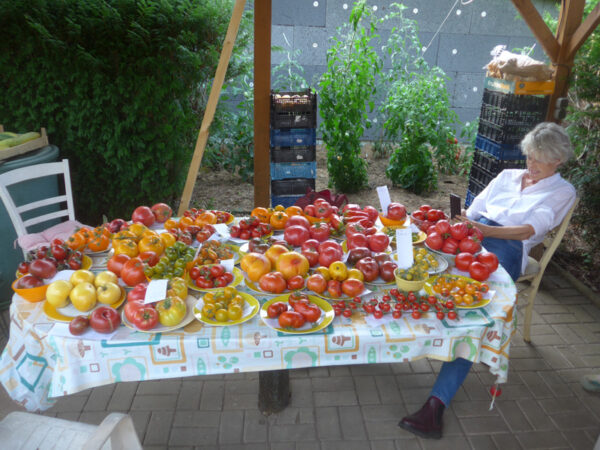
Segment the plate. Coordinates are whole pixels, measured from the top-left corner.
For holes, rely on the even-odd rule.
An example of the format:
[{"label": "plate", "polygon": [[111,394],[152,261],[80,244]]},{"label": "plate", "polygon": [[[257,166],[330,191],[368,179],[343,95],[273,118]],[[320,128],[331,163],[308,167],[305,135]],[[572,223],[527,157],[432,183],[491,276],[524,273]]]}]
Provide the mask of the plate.
[{"label": "plate", "polygon": [[[234,263],[234,266],[236,263],[237,265],[240,260],[240,251],[241,247],[237,245],[231,244],[223,244],[223,245],[231,250],[234,256],[230,259],[233,259]],[[248,245],[247,243],[244,245]]]},{"label": "plate", "polygon": [[[81,269],[88,270],[92,267],[93,262],[91,258],[87,255],[83,255],[82,260],[82,265]],[[23,274],[17,270],[15,274],[16,278],[20,278],[25,274]]]},{"label": "plate", "polygon": [[121,296],[119,300],[111,305],[107,305],[97,302],[96,306],[89,311],[85,312],[77,310],[72,303],[62,308],[56,308],[50,304],[47,300],[44,301],[43,308],[44,313],[51,319],[63,322],[70,322],[75,317],[81,315],[88,315],[95,309],[101,306],[110,306],[116,309],[120,307],[124,302],[126,298],[126,292],[122,286],[119,286],[121,290]]},{"label": "plate", "polygon": [[202,308],[204,305],[203,298],[199,299],[193,309],[196,319],[205,324],[217,326],[227,326],[240,324],[249,320],[257,314],[260,308],[260,302],[254,297],[247,293],[238,291],[238,293],[245,301],[243,315],[240,319],[226,322],[222,322],[202,317],[201,312]]},{"label": "plate", "polygon": [[[233,281],[226,287],[234,287],[240,284],[244,278],[243,272],[238,267],[234,267],[232,273],[234,277]],[[189,277],[189,275],[186,275],[186,280],[188,288],[196,291],[205,292],[216,291],[223,288],[219,287],[215,288],[202,289],[196,286]]]},{"label": "plate", "polygon": [[225,222],[220,222],[223,223],[226,225],[229,225],[234,221],[235,217],[234,215],[226,211],[215,210],[211,210],[212,213],[215,214],[218,212],[222,213],[226,213],[228,218]]},{"label": "plate", "polygon": [[[430,253],[433,254],[436,259],[438,263],[438,267],[436,268],[429,268],[431,269],[427,272],[432,275],[441,273],[445,271],[448,267],[448,261],[442,256],[436,253],[432,252]],[[397,253],[393,251],[392,255],[392,259],[395,260],[397,259]]]},{"label": "plate", "polygon": [[[255,283],[248,279],[249,278],[244,277],[244,281],[247,288],[256,293],[263,295],[270,295],[268,296],[276,295],[288,295],[293,292],[301,291],[301,290],[305,289],[305,285],[301,289],[293,290],[288,290],[287,288],[280,294],[278,294],[262,290],[259,286],[258,283]],[[306,281],[306,276],[305,279]]]},{"label": "plate", "polygon": [[[468,282],[473,283],[477,283],[477,281],[471,278],[459,275],[440,275],[430,278],[425,282],[424,289],[428,295],[434,295],[439,298],[439,294],[435,293],[433,289],[433,286],[438,278],[442,276],[446,278],[459,279],[463,279]],[[455,304],[455,309],[476,309],[484,307],[490,303],[493,297],[493,291],[488,291],[481,300],[470,305],[459,305]]]},{"label": "plate", "polygon": [[186,299],[186,309],[187,307],[186,315],[182,321],[178,324],[174,326],[170,327],[162,326],[159,321],[156,327],[155,327],[150,330],[140,330],[126,318],[124,310],[121,312],[121,316],[122,322],[125,326],[136,331],[143,333],[155,334],[156,333],[164,333],[176,330],[186,326],[195,319],[193,308],[197,300],[196,297],[189,295]]},{"label": "plate", "polygon": [[[412,231],[412,244],[417,245],[422,243],[427,239],[427,234],[422,231],[416,232]],[[380,231],[386,234],[390,237],[390,242],[394,242],[395,238],[395,228],[383,227]]]},{"label": "plate", "polygon": [[269,318],[267,312],[269,305],[278,301],[287,303],[289,294],[285,294],[276,297],[264,303],[260,309],[260,315],[264,323],[272,329],[285,334],[307,334],[319,331],[327,327],[332,322],[335,315],[333,308],[328,302],[316,296],[310,295],[308,296],[310,301],[318,306],[322,311],[321,316],[317,322],[313,323],[306,322],[303,327],[296,329],[288,329],[280,327],[277,318],[273,319]]},{"label": "plate", "polygon": [[109,243],[109,245],[106,250],[98,251],[92,252],[94,251],[90,251],[86,248],[84,251],[85,256],[86,255],[93,256],[99,256],[108,254],[112,248],[112,243]]}]

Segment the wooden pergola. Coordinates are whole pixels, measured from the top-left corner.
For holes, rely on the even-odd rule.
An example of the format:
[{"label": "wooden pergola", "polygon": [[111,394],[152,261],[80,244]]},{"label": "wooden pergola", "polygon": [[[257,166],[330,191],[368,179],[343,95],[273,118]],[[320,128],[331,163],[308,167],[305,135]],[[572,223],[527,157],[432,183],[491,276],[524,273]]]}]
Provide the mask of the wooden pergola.
[{"label": "wooden pergola", "polygon": [[[546,120],[555,121],[554,114],[557,99],[566,96],[569,78],[576,53],[600,22],[600,2],[582,23],[585,0],[562,0],[556,36],[551,32],[530,0],[511,0],[548,56],[555,69],[555,90],[551,98]],[[255,0],[254,13],[254,205],[268,207],[270,202],[270,163],[269,144],[271,45],[271,28],[272,0]],[[200,164],[223,81],[245,4],[245,0],[236,0],[230,24],[225,41],[196,145],[179,209],[180,216],[188,207]]]}]

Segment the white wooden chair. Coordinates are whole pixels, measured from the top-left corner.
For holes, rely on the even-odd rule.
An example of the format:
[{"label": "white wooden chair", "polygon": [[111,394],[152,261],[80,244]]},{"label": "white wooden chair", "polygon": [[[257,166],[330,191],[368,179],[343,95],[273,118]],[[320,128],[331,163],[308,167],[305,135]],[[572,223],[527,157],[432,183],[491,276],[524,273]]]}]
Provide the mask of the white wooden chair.
[{"label": "white wooden chair", "polygon": [[110,413],[99,426],[59,419],[31,413],[19,412],[11,412],[0,423],[0,447],[7,449],[39,449],[37,448],[64,450],[69,449],[77,450],[109,449],[136,450],[142,448],[131,419],[129,415],[118,413]]},{"label": "white wooden chair", "polygon": [[543,242],[544,251],[539,261],[530,256],[528,258],[528,262],[524,273],[518,278],[517,282],[522,282],[527,281],[531,284],[526,288],[519,292],[519,297],[526,296],[527,300],[523,333],[523,337],[526,342],[531,342],[530,332],[532,315],[534,303],[544,272],[554,253],[561,241],[567,229],[574,211],[579,201],[578,197],[559,226],[552,232],[548,233]]},{"label": "white wooden chair", "polygon": [[[28,232],[26,228],[58,218],[66,217],[70,220],[75,220],[74,208],[68,160],[64,159],[60,162],[47,163],[24,167],[10,171],[0,175],[0,196],[10,217],[18,237],[25,236]],[[39,178],[61,175],[64,181],[64,195],[60,195],[17,206],[14,201],[9,191],[11,185],[13,190],[18,188],[19,183]],[[35,216],[35,210],[53,205],[58,210]]]}]

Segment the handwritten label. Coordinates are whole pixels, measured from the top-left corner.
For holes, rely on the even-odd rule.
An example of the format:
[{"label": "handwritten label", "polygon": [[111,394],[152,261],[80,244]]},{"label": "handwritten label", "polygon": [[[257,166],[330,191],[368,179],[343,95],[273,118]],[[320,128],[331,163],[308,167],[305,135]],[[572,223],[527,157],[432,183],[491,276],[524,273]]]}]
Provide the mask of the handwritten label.
[{"label": "handwritten label", "polygon": [[412,234],[411,230],[408,226],[407,228],[400,228],[396,229],[397,260],[398,268],[402,269],[406,269],[410,268],[413,264],[413,253]]},{"label": "handwritten label", "polygon": [[376,189],[379,199],[382,213],[387,216],[387,209],[389,205],[391,202],[389,191],[387,186],[380,186],[376,188]]},{"label": "handwritten label", "polygon": [[165,299],[168,285],[168,280],[164,279],[159,279],[157,280],[151,280],[147,286],[146,293],[144,299],[144,304],[156,302]]}]

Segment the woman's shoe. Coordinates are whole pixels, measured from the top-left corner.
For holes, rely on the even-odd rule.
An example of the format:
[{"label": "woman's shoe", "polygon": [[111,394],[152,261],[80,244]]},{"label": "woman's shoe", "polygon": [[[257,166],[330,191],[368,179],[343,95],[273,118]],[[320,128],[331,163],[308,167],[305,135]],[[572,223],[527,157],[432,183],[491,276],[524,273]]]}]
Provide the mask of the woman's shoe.
[{"label": "woman's shoe", "polygon": [[413,414],[405,417],[399,422],[398,426],[420,437],[434,439],[440,439],[442,436],[442,418],[445,407],[444,403],[436,397],[431,396],[420,410]]}]

